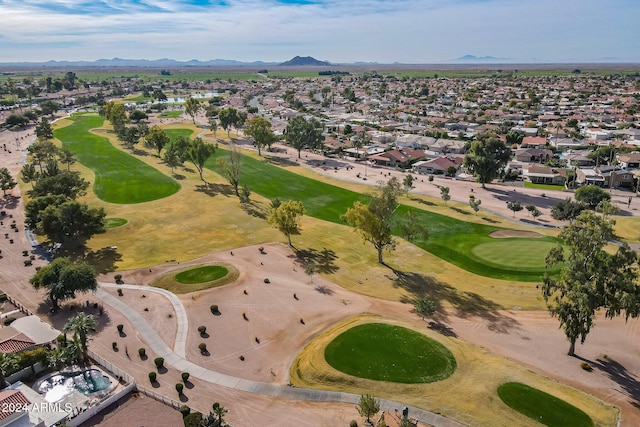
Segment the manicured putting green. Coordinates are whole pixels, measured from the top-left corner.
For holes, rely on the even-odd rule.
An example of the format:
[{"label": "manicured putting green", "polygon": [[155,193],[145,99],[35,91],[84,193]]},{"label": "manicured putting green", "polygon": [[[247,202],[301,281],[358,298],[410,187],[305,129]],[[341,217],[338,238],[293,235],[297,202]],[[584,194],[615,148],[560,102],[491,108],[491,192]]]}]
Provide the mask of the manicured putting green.
[{"label": "manicured putting green", "polygon": [[357,377],[381,381],[412,384],[438,381],[449,377],[456,369],[456,362],[451,352],[441,344],[417,332],[403,327],[380,323],[370,323],[353,327],[336,337],[325,349],[325,359],[331,366],[340,371]]},{"label": "manicured putting green", "polygon": [[513,409],[534,420],[544,425],[551,427],[563,427],[567,426],[578,427],[593,427],[594,424],[591,418],[581,410],[570,404],[551,395],[521,383],[512,382],[502,384],[498,388],[498,394],[502,401]]},{"label": "manicured putting green", "polygon": [[105,228],[109,229],[110,228],[114,228],[119,227],[126,224],[129,220],[122,218],[117,218],[113,217],[115,218],[106,218],[105,221]]},{"label": "manicured putting green", "polygon": [[93,191],[101,200],[112,203],[125,204],[141,203],[156,200],[172,195],[180,189],[180,185],[174,180],[135,157],[114,147],[107,138],[91,133],[89,130],[102,127],[104,119],[97,115],[81,115],[72,117],[73,123],[66,127],[55,130],[54,135],[61,140],[63,148],[71,150],[76,156],[80,163],[90,168],[95,173],[95,181],[93,185]]},{"label": "manicured putting green", "polygon": [[472,254],[489,264],[504,268],[509,267],[520,268],[524,266],[535,268],[545,268],[545,258],[534,254],[546,254],[557,244],[552,241],[533,239],[512,238],[510,239],[495,239],[495,241],[479,244],[473,247]]},{"label": "manicured putting green", "polygon": [[214,281],[228,275],[228,270],[226,267],[219,265],[209,265],[188,270],[178,273],[175,277],[176,281],[182,284],[196,284]]}]

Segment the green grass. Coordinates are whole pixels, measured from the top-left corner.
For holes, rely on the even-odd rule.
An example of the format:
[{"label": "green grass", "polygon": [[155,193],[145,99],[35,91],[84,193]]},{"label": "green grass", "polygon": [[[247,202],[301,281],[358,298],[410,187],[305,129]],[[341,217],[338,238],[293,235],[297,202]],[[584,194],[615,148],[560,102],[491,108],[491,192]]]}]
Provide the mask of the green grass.
[{"label": "green grass", "polygon": [[[233,266],[228,264],[222,264],[218,265],[211,265],[188,269],[183,270],[177,273],[169,273],[153,281],[150,285],[165,289],[176,294],[185,294],[225,285],[234,282],[239,276],[239,270]],[[178,277],[183,280],[178,282]]]},{"label": "green grass", "polygon": [[565,186],[561,185],[539,184],[537,184],[529,182],[524,182],[524,187],[526,188],[535,189],[539,189],[553,191],[561,191],[565,190]]},{"label": "green grass", "polygon": [[196,284],[214,281],[228,275],[228,270],[226,267],[219,265],[211,265],[209,266],[204,266],[184,271],[175,276],[176,281],[182,284]]},{"label": "green grass", "polygon": [[496,239],[492,242],[478,244],[472,248],[472,254],[485,262],[487,266],[516,268],[526,264],[534,268],[545,268],[545,261],[543,257],[532,257],[532,254],[547,254],[551,248],[555,246],[557,242],[539,239],[513,238]]},{"label": "green grass", "polygon": [[119,150],[112,145],[107,138],[90,133],[90,129],[101,127],[104,119],[96,115],[83,115],[71,118],[72,124],[54,131],[54,136],[62,141],[62,146],[72,151],[77,158],[79,162],[91,169],[95,174],[94,193],[103,201],[120,204],[129,204],[142,203],[167,197],[177,192],[181,186],[175,181],[131,155]]},{"label": "green grass", "polygon": [[170,111],[166,111],[158,115],[159,118],[179,118],[183,113],[183,111],[181,110],[174,110]]},{"label": "green grass", "polygon": [[[545,271],[543,262],[547,252],[529,251],[527,258],[522,256],[520,265],[510,261],[510,252],[504,251],[506,260],[488,265],[485,259],[473,253],[473,248],[482,244],[500,244],[488,235],[499,228],[493,226],[463,221],[443,215],[402,205],[397,210],[397,216],[401,217],[411,210],[418,218],[419,222],[427,227],[429,234],[428,240],[418,240],[413,243],[445,260],[473,273],[493,278],[523,281],[539,281]],[[240,185],[247,185],[252,191],[270,199],[278,198],[302,201],[305,207],[305,214],[322,220],[344,224],[340,217],[357,200],[367,202],[368,196],[298,175],[269,163],[266,159],[262,161],[242,155],[242,172]],[[550,237],[544,237],[537,239],[505,239],[513,245],[513,250],[525,252],[531,247],[540,247],[543,242],[549,245],[558,243],[557,239]],[[220,173],[216,159],[227,155],[225,150],[219,149],[206,164],[206,167]],[[395,228],[394,233],[400,236],[400,230]],[[552,275],[558,269],[549,269]]]},{"label": "green grass", "polygon": [[189,129],[164,129],[166,134],[171,139],[169,140],[174,141],[180,137],[183,137],[190,138],[193,133],[193,130]]},{"label": "green grass", "polygon": [[144,102],[151,101],[153,97],[149,96],[145,96],[141,94],[140,95],[129,97],[123,99],[124,102]]},{"label": "green grass", "polygon": [[381,381],[410,384],[439,381],[452,375],[457,366],[455,359],[449,350],[439,343],[417,332],[402,327],[379,323],[370,323],[353,327],[336,337],[325,349],[325,360],[334,368],[344,373],[358,377]]},{"label": "green grass", "polygon": [[504,403],[513,409],[534,420],[550,427],[563,427],[567,426],[576,427],[592,427],[594,424],[591,418],[581,410],[566,402],[544,392],[520,383],[511,382],[502,384],[498,388],[498,394]]},{"label": "green grass", "polygon": [[105,228],[109,229],[110,228],[114,228],[119,227],[126,224],[128,222],[127,219],[121,218],[106,218],[105,221]]}]

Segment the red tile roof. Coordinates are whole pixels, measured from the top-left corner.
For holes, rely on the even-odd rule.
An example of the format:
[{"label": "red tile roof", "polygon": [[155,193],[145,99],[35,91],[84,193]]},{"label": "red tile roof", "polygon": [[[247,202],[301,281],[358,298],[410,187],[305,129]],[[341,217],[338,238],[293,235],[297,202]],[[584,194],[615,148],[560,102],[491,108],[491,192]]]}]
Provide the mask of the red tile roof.
[{"label": "red tile roof", "polygon": [[4,340],[0,344],[0,352],[7,353],[14,353],[25,350],[35,345],[35,342],[22,333],[20,333],[12,337]]},{"label": "red tile roof", "polygon": [[29,405],[31,402],[18,390],[4,390],[0,392],[0,405],[3,409],[0,413],[0,420],[3,420],[13,414],[26,405]]}]

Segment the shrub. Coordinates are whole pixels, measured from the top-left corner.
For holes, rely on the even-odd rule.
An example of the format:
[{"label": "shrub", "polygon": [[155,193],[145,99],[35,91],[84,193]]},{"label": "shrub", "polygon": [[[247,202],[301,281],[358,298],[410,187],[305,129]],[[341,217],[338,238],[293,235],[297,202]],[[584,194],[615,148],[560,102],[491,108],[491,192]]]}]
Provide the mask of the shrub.
[{"label": "shrub", "polygon": [[123,324],[118,324],[117,327],[118,333],[122,334],[123,332],[123,326],[124,328]]},{"label": "shrub", "polygon": [[270,282],[271,281],[267,278],[265,278],[264,281],[265,284],[269,284]]},{"label": "shrub", "polygon": [[146,356],[146,352],[145,348],[140,348],[139,347],[138,352],[140,358],[144,358]]},{"label": "shrub", "polygon": [[117,351],[117,342],[112,342],[112,347],[114,351]]},{"label": "shrub", "polygon": [[28,259],[29,260],[24,260],[24,266],[27,267],[32,265],[32,260]]},{"label": "shrub", "polygon": [[242,355],[240,355],[239,358],[242,362],[243,361],[245,360],[245,357]]},{"label": "shrub", "polygon": [[214,314],[218,313],[218,306],[217,304],[213,304],[210,306],[210,310],[212,314]]},{"label": "shrub", "polygon": [[122,275],[120,274],[116,274],[114,277],[114,279],[116,283],[120,283],[122,280]]},{"label": "shrub", "polygon": [[181,374],[182,380],[185,384],[188,380],[190,376],[191,375],[187,372],[184,372]]},{"label": "shrub", "polygon": [[589,372],[593,371],[593,369],[591,365],[589,363],[585,362],[581,362],[580,366],[581,366],[582,369]]},{"label": "shrub", "polygon": [[22,252],[23,256],[26,256],[24,257],[28,256],[28,250],[23,250]]},{"label": "shrub", "polygon": [[176,390],[180,396],[182,394],[184,386],[185,385],[181,383],[177,383],[175,386]]},{"label": "shrub", "polygon": [[201,352],[201,353],[205,353],[207,350],[206,344],[204,343],[200,343],[198,346],[198,347]]},{"label": "shrub", "polygon": [[119,289],[117,290],[118,296],[123,296],[123,292],[122,289]]},{"label": "shrub", "polygon": [[262,246],[258,248],[259,252],[262,254],[264,254],[264,246],[263,248]]},{"label": "shrub", "polygon": [[198,330],[198,332],[202,335],[206,333],[206,326],[199,326],[197,330]]},{"label": "shrub", "polygon": [[157,369],[160,369],[164,367],[164,360],[162,357],[158,357],[154,359],[154,363]]},{"label": "shrub", "polygon": [[157,382],[156,381],[157,377],[157,373],[155,372],[149,372],[148,376],[151,383]]},{"label": "shrub", "polygon": [[248,318],[245,312],[243,312],[242,315],[243,319],[248,321]]},{"label": "shrub", "polygon": [[433,175],[429,175],[428,180],[430,182],[432,182],[434,179]]},{"label": "shrub", "polygon": [[256,343],[260,344],[260,341],[258,337],[255,337],[255,339]]},{"label": "shrub", "polygon": [[182,405],[179,409],[179,411],[182,415],[183,419],[189,415],[191,410],[191,408],[190,407],[186,405]]},{"label": "shrub", "polygon": [[352,427],[358,427],[358,424],[356,420],[351,420],[349,426]]}]

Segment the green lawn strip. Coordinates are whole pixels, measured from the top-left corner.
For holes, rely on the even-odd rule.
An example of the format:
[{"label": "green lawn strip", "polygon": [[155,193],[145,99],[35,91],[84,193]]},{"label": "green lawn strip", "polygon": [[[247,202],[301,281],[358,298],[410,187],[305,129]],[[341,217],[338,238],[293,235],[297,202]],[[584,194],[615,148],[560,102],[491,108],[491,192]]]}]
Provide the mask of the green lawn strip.
[{"label": "green lawn strip", "polygon": [[184,271],[175,275],[176,281],[182,284],[196,284],[214,281],[228,275],[228,270],[226,267],[219,265],[211,265],[209,266],[204,266]]},{"label": "green lawn strip", "polygon": [[546,254],[558,243],[548,239],[543,239],[510,238],[508,239],[494,239],[494,242],[482,243],[475,246],[472,250],[473,255],[483,260],[488,265],[500,267],[519,268],[525,264],[535,269],[545,268],[545,260],[541,257],[532,257],[531,253],[541,253]]},{"label": "green lawn strip", "polygon": [[90,133],[90,129],[101,127],[104,119],[96,115],[85,115],[71,118],[72,124],[54,131],[54,136],[62,141],[62,146],[72,151],[80,162],[91,169],[95,175],[94,192],[101,200],[112,203],[125,204],[141,203],[160,199],[171,195],[177,192],[180,186],[176,181],[131,155],[115,148],[107,138]]},{"label": "green lawn strip", "polygon": [[513,409],[534,420],[550,427],[563,427],[567,426],[578,427],[593,427],[594,424],[592,420],[585,412],[566,402],[551,395],[521,383],[513,382],[501,384],[498,388],[498,394],[502,401]]},{"label": "green lawn strip", "polygon": [[126,224],[128,222],[127,219],[121,218],[106,218],[105,221],[105,228],[109,229],[110,228],[114,228],[119,227]]},{"label": "green lawn strip", "polygon": [[409,384],[435,382],[449,377],[457,367],[455,359],[450,351],[441,344],[415,331],[397,326],[380,323],[371,323],[353,327],[336,337],[325,349],[325,359],[331,366],[340,371],[353,376],[375,380]]},{"label": "green lawn strip", "polygon": [[539,184],[537,184],[529,182],[524,182],[524,188],[537,189],[553,191],[561,191],[565,190],[565,186],[561,185]]},{"label": "green lawn strip", "polygon": [[174,110],[170,111],[166,111],[158,115],[158,118],[179,118],[183,113],[183,111],[181,110]]},{"label": "green lawn strip", "polygon": [[[151,285],[157,287],[165,289],[176,294],[184,294],[221,286],[235,281],[239,275],[239,270],[233,266],[228,264],[219,264],[186,269],[178,272],[173,272],[160,277],[152,282]],[[191,278],[199,282],[183,283],[178,281],[177,277],[182,275],[185,273],[184,277]],[[219,267],[214,270],[219,274],[212,274],[213,270],[209,270],[208,267]],[[211,278],[218,276],[223,270],[226,272],[221,276],[214,279]],[[206,272],[198,278],[197,277],[202,271]],[[199,281],[203,278],[206,281]],[[207,280],[207,275],[210,280]]]},{"label": "green lawn strip", "polygon": [[167,135],[171,140],[172,141],[174,141],[180,137],[183,137],[190,138],[193,133],[193,130],[189,129],[182,129],[179,128],[175,129],[164,129],[164,130]]},{"label": "green lawn strip", "polygon": [[[521,264],[512,263],[488,265],[486,259],[479,257],[473,253],[473,247],[482,244],[493,244],[504,245],[506,240],[516,247],[522,247],[523,252],[541,242],[558,242],[554,237],[545,237],[538,239],[504,239],[499,243],[488,235],[498,227],[457,220],[458,219],[408,206],[400,205],[396,214],[401,217],[411,210],[430,233],[426,241],[419,240],[414,243],[420,247],[449,262],[473,273],[493,278],[522,281],[540,281],[544,271],[543,264],[546,252],[530,251]],[[340,217],[357,200],[367,202],[368,196],[305,177],[275,166],[266,161],[262,161],[246,156],[242,156],[242,170],[240,185],[247,185],[252,191],[269,199],[296,200],[302,201],[305,207],[305,214],[322,220],[343,224]],[[208,169],[221,173],[215,159],[228,155],[225,150],[219,149],[205,165]],[[400,230],[395,228],[394,233],[400,236]],[[548,270],[552,273],[558,270]]]}]

